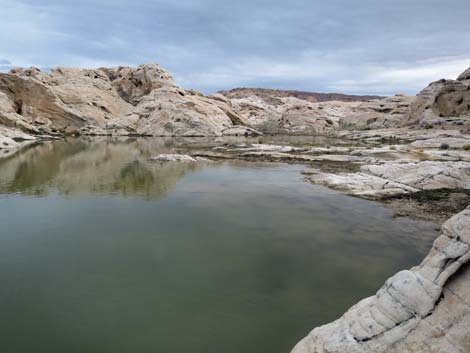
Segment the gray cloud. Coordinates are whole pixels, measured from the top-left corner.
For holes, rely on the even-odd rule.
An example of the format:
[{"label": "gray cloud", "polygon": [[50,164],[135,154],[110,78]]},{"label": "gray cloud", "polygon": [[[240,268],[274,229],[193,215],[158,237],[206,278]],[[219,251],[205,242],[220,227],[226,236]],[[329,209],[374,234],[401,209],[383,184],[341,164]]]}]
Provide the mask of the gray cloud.
[{"label": "gray cloud", "polygon": [[3,16],[0,26],[0,57],[8,59],[16,66],[71,66],[94,67],[106,65],[135,65],[145,62],[158,62],[173,73],[180,84],[207,92],[239,86],[258,86],[323,91],[338,91],[350,93],[378,93],[385,94],[397,92],[414,93],[432,80],[444,77],[453,77],[470,65],[470,41],[464,40],[470,33],[470,3],[466,0],[382,0],[330,0],[326,2],[307,0],[257,0],[241,0],[234,2],[219,0],[172,0],[94,0],[30,0],[16,1],[0,0]]}]

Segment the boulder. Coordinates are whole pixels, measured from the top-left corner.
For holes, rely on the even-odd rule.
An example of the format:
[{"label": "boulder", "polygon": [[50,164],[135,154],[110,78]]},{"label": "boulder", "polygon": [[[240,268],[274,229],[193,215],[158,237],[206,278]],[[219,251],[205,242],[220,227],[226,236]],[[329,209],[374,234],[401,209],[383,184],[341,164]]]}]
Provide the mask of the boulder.
[{"label": "boulder", "polygon": [[406,120],[406,125],[444,125],[454,123],[460,125],[470,125],[470,69],[468,69],[455,80],[442,79],[432,83],[418,94],[416,98],[411,105],[409,114]]}]

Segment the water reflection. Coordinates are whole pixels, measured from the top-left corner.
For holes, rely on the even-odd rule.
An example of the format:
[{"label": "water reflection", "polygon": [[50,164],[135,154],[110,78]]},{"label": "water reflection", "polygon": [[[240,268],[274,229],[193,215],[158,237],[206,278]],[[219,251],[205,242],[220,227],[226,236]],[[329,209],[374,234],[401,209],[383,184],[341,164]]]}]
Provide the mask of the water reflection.
[{"label": "water reflection", "polygon": [[285,353],[313,327],[335,319],[356,301],[375,292],[391,274],[420,262],[436,234],[433,224],[405,219],[393,219],[391,213],[379,204],[346,196],[303,182],[299,166],[236,162],[207,164],[157,163],[148,160],[157,153],[178,152],[221,141],[93,138],[58,141],[36,145],[0,161],[0,324],[1,353],[35,352],[44,353],[82,352],[93,353],[163,352]]},{"label": "water reflection", "polygon": [[155,199],[163,195],[169,190],[173,188],[178,180],[185,175],[198,169],[200,165],[189,163],[160,163],[149,161],[150,157],[160,153],[168,153],[175,150],[175,144],[181,145],[188,141],[176,141],[161,139],[74,138],[61,141],[45,142],[28,148],[11,157],[0,160],[0,193],[21,193],[27,195],[46,195],[53,189],[65,195],[70,195],[84,193],[117,194],[128,196],[135,196],[147,199]]}]

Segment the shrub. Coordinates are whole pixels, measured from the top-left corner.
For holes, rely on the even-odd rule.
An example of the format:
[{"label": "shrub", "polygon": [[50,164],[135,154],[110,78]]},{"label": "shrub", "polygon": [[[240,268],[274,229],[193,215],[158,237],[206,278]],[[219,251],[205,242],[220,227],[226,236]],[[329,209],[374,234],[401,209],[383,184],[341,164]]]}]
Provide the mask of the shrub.
[{"label": "shrub", "polygon": [[442,143],[440,147],[440,149],[445,150],[449,149],[450,146],[446,143]]},{"label": "shrub", "polygon": [[469,151],[470,149],[470,144],[467,144],[463,146],[463,148],[465,151]]}]

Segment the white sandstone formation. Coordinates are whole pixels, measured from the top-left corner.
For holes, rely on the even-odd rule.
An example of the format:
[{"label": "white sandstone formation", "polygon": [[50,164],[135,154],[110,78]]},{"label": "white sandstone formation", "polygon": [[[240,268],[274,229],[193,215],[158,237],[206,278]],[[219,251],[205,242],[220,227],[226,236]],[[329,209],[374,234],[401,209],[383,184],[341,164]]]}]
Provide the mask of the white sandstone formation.
[{"label": "white sandstone formation", "polygon": [[421,161],[419,162],[389,162],[377,165],[365,165],[360,168],[360,172],[356,173],[342,173],[338,174],[317,172],[308,176],[308,180],[343,192],[352,195],[375,199],[415,192],[422,190],[429,190],[447,188],[455,188],[470,189],[470,163],[463,162]]}]

